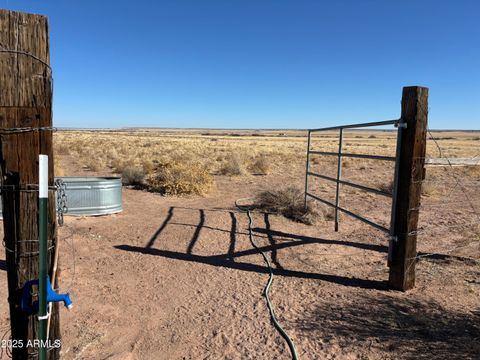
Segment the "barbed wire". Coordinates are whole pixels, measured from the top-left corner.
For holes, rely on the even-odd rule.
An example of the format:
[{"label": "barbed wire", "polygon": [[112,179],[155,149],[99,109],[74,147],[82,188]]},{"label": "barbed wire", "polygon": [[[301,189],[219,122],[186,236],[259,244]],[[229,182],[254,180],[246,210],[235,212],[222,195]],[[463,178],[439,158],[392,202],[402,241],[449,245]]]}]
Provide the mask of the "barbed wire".
[{"label": "barbed wire", "polygon": [[[39,251],[36,251],[32,252],[22,252],[17,255],[20,257],[28,257],[37,256],[39,255]],[[37,243],[40,241],[38,240],[17,240],[16,242],[17,244],[22,243]],[[11,253],[16,253],[16,250],[10,248],[6,246],[5,240],[2,240],[2,245],[5,249],[7,251]],[[48,240],[48,243],[51,244],[48,248],[47,246],[47,252],[52,251],[50,250],[54,249],[55,245],[53,245],[53,240]]]},{"label": "barbed wire", "polygon": [[[465,211],[469,211],[469,218],[473,217],[474,221],[468,220],[464,215],[464,221],[459,223],[447,224],[428,224],[407,235],[423,235],[434,232],[442,232],[445,236],[450,229],[461,228],[466,229],[480,225],[480,216],[476,206],[480,200],[472,198],[472,193],[466,188],[470,185],[478,187],[480,181],[470,180],[465,182],[457,176],[457,171],[452,162],[452,158],[447,157],[437,140],[433,135],[430,129],[427,127],[428,140],[432,141],[438,153],[440,159],[445,160],[445,164],[438,164],[445,169],[446,175],[451,179],[437,179],[433,180],[425,179],[413,181],[422,185],[426,183],[442,184],[450,190],[439,202],[422,203],[418,207],[410,209],[410,211],[417,211],[422,209],[427,211],[433,209],[438,210],[443,209],[450,211],[449,206],[459,205],[464,207],[461,212],[465,215]],[[475,236],[467,245],[454,246],[448,249],[442,250],[443,255],[452,253],[465,248],[471,247],[472,243],[476,242],[480,242],[480,234],[475,240]],[[417,253],[415,257],[407,258],[407,261],[410,261],[409,268],[414,265],[418,259],[439,255],[438,251],[425,253]],[[476,155],[468,158],[476,162],[464,164],[466,166],[479,166],[480,158]],[[428,116],[428,112],[419,101],[418,104],[419,108]],[[459,194],[464,200],[457,199],[450,202],[454,194]],[[469,258],[473,260],[480,261],[473,258]],[[473,189],[477,193],[478,189]],[[426,156],[421,158],[425,160]],[[472,231],[478,231],[477,228]]]},{"label": "barbed wire", "polygon": [[24,51],[20,50],[10,49],[4,47],[0,47],[0,53],[6,53],[11,54],[22,55],[30,57],[35,60],[41,63],[45,66],[52,72],[52,69],[50,65],[44,60],[31,53]]},{"label": "barbed wire", "polygon": [[55,127],[48,126],[45,126],[41,127],[24,127],[4,128],[0,128],[0,136],[2,135],[21,134],[30,132],[41,131],[50,131],[55,132],[59,130]]},{"label": "barbed wire", "polygon": [[[62,240],[69,246],[71,253],[72,275],[70,279],[70,283],[68,287],[66,287],[67,291],[66,292],[70,293],[74,287],[76,279],[76,252],[74,238],[74,231],[68,226],[63,226],[63,229],[68,229],[69,231],[67,235],[62,235]],[[57,272],[57,276],[58,278],[58,274]]]}]

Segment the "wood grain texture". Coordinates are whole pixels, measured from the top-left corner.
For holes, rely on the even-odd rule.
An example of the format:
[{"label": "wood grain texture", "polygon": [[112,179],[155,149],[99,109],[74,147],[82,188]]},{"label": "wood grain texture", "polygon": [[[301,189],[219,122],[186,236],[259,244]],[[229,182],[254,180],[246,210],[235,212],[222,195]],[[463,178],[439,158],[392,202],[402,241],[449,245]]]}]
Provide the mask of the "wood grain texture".
[{"label": "wood grain texture", "polygon": [[391,243],[391,248],[392,259],[390,264],[389,283],[392,288],[405,291],[415,287],[415,277],[416,245],[417,237],[415,233],[417,228],[421,195],[421,183],[423,179],[426,148],[426,141],[428,114],[428,88],[420,87],[405,87],[403,90],[401,118],[407,123],[407,128],[402,129],[402,141],[400,151],[400,159],[398,179],[398,187],[393,234],[397,237],[397,241]]},{"label": "wood grain texture", "polygon": [[[20,310],[21,289],[26,281],[38,278],[38,255],[30,253],[38,252],[38,242],[26,242],[22,240],[38,240],[38,192],[19,191],[29,184],[38,184],[38,154],[45,154],[49,156],[49,185],[53,185],[54,173],[51,131],[30,131],[23,133],[0,134],[0,166],[3,183],[12,188],[2,191],[5,245],[14,252],[6,251],[12,339],[30,340],[37,339],[38,323],[36,315],[28,315]],[[52,80],[49,65],[48,23],[45,17],[36,15],[0,10],[0,50],[12,50],[16,52],[0,52],[0,129],[52,127]],[[54,191],[49,191],[49,238],[56,247],[56,219]],[[52,340],[60,338],[58,310],[58,303],[53,310],[50,334]],[[13,359],[26,359],[29,353],[37,352],[35,348],[23,348],[13,349]],[[59,349],[54,349],[49,352],[48,359],[59,359]],[[49,270],[53,266],[53,252],[51,248],[49,256]]]}]

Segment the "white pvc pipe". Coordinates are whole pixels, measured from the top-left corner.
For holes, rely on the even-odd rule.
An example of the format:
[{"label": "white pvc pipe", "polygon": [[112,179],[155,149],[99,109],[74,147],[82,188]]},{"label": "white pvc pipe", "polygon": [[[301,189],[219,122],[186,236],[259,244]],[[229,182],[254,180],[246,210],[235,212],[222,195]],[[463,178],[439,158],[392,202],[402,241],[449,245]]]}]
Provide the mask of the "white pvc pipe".
[{"label": "white pvc pipe", "polygon": [[39,198],[48,198],[48,156],[46,155],[39,155]]}]

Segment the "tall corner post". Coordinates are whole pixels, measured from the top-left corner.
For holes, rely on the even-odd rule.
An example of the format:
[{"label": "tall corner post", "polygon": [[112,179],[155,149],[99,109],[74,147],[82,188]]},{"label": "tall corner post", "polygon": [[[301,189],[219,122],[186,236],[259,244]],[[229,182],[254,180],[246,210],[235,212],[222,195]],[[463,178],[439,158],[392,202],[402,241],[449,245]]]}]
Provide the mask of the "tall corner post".
[{"label": "tall corner post", "polygon": [[421,187],[423,178],[426,149],[428,110],[428,88],[424,87],[413,86],[403,88],[401,111],[401,140],[398,151],[396,182],[397,186],[395,193],[392,223],[392,235],[393,239],[390,243],[389,253],[390,257],[389,285],[394,289],[404,291],[411,289],[415,286],[415,274],[417,231],[421,193]]},{"label": "tall corner post", "polygon": [[[4,237],[7,268],[9,313],[11,326],[11,338],[24,345],[11,348],[13,360],[36,358],[40,355],[40,349],[35,344],[41,339],[39,314],[32,314],[21,310],[22,289],[27,281],[40,279],[44,288],[43,277],[39,276],[41,271],[52,272],[57,241],[54,191],[42,193],[44,200],[39,201],[39,193],[35,190],[39,180],[39,154],[48,155],[49,163],[47,172],[48,186],[53,186],[54,178],[52,139],[52,75],[50,65],[50,54],[48,28],[48,20],[44,16],[5,10],[0,10],[0,124],[0,169],[1,175]],[[60,339],[60,329],[58,303],[54,303],[50,315],[49,345]],[[40,208],[47,202],[45,196],[49,198],[45,214],[48,220],[46,228],[40,228],[39,220]],[[60,347],[50,347],[47,352],[46,359],[51,360],[60,359]],[[39,256],[43,252],[46,269],[40,269]],[[45,239],[42,251],[39,239],[42,232]]]}]

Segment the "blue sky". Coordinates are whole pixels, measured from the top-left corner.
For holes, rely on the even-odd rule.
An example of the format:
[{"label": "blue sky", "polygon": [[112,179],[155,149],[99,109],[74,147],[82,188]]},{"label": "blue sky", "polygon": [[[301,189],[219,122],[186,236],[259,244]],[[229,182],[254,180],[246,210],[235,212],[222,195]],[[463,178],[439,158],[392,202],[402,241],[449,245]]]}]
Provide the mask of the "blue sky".
[{"label": "blue sky", "polygon": [[141,1],[72,0],[66,1],[0,0],[0,7],[43,14],[49,16],[52,66],[55,80],[54,124],[60,127],[112,127],[135,126],[241,128],[306,128],[395,118],[399,116],[402,86],[421,85],[430,87],[430,128],[480,129],[480,1],[400,0],[289,1],[279,0],[179,0]]}]

